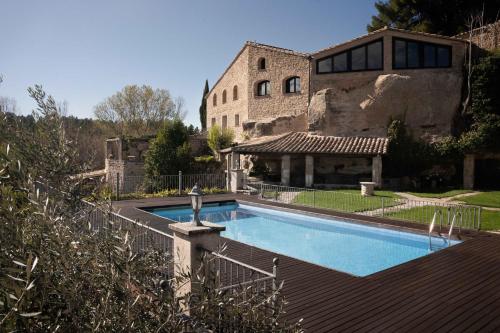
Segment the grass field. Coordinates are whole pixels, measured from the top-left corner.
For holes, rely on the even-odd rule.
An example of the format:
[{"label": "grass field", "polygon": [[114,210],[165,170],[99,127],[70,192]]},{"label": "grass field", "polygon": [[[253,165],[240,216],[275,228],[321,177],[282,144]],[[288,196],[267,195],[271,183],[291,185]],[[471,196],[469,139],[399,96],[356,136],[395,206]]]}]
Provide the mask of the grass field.
[{"label": "grass field", "polygon": [[471,205],[475,205],[500,208],[500,191],[488,191],[490,192],[485,192],[474,195],[468,197],[460,198],[460,201],[462,201],[466,203]]},{"label": "grass field", "polygon": [[397,204],[394,199],[400,197],[390,191],[375,191],[375,195],[371,197],[362,197],[359,190],[341,189],[343,190],[331,190],[308,192],[307,191],[299,193],[295,198],[293,203],[329,209],[346,212],[358,212],[378,209],[382,207],[382,198],[385,207],[393,206]]},{"label": "grass field", "polygon": [[[430,224],[433,216],[436,209],[434,206],[424,206],[422,207],[418,207],[387,213],[385,216],[389,218],[394,218],[394,219],[410,221],[421,223]],[[482,208],[481,213],[481,230],[500,230],[500,212],[496,211],[490,211]],[[443,215],[443,219],[444,223],[447,223],[449,215],[450,222],[453,215],[448,212],[447,208],[441,208],[437,208],[442,211]],[[464,220],[468,217],[464,215]]]},{"label": "grass field", "polygon": [[472,191],[468,190],[460,189],[455,189],[453,190],[438,190],[434,191],[416,192],[406,192],[408,193],[415,196],[425,198],[445,198],[455,196],[461,194],[469,193]]}]

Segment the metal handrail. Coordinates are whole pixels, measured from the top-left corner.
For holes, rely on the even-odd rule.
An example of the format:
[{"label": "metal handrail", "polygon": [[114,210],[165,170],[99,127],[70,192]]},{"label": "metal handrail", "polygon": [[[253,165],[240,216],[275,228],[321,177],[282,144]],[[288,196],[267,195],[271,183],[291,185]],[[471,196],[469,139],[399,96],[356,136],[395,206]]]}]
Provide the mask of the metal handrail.
[{"label": "metal handrail", "polygon": [[441,228],[443,217],[442,211],[438,209],[436,209],[434,213],[432,221],[429,228],[429,250],[432,250],[432,245],[431,241],[432,239],[432,235],[431,235],[434,228],[437,216],[439,214],[441,218],[440,221],[440,228]]},{"label": "metal handrail", "polygon": [[452,231],[453,233],[453,228],[455,224],[457,215],[460,215],[461,222],[462,222],[463,216],[461,211],[456,211],[453,217],[451,224],[449,228],[448,235],[448,246],[450,246]]},{"label": "metal handrail", "polygon": [[210,252],[210,254],[220,258],[231,262],[240,266],[242,266],[249,269],[265,275],[269,277],[274,277],[276,276],[272,273],[265,271],[253,266],[244,263],[223,255],[217,252]]}]

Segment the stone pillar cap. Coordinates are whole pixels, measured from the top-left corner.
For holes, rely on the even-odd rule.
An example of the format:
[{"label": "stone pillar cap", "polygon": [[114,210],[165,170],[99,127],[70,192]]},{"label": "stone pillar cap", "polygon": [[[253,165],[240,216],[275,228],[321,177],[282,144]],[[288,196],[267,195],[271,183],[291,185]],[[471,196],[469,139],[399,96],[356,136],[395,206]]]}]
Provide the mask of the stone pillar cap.
[{"label": "stone pillar cap", "polygon": [[189,222],[182,222],[170,224],[168,227],[173,231],[185,235],[190,236],[205,233],[225,231],[226,227],[218,224],[212,223],[207,221],[203,221],[201,226],[196,226]]}]

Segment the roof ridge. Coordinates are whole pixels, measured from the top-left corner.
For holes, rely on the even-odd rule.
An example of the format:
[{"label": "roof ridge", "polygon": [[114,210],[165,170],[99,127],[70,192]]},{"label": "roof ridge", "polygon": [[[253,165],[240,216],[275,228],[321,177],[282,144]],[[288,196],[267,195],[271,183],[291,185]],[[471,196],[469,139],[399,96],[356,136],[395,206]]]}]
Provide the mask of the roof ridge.
[{"label": "roof ridge", "polygon": [[301,52],[291,49],[281,47],[273,45],[262,43],[261,43],[254,41],[246,41],[245,45],[250,45],[252,46],[264,48],[266,49],[270,49],[282,52],[289,53],[300,56],[308,57],[310,55],[309,53]]}]

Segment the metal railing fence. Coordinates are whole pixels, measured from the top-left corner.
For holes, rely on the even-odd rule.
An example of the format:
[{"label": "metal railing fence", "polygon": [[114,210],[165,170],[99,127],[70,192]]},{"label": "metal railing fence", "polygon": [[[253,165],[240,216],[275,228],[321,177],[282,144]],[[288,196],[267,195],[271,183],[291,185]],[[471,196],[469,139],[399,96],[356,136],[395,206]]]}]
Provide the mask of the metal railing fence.
[{"label": "metal railing fence", "polygon": [[206,174],[183,174],[180,172],[176,175],[144,176],[124,176],[117,173],[108,179],[108,184],[113,192],[114,193],[125,194],[137,192],[151,193],[155,193],[168,190],[180,192],[191,189],[196,183],[203,188],[213,188],[226,189],[226,176],[224,173]]},{"label": "metal railing fence", "polygon": [[321,190],[259,183],[246,183],[247,189],[257,192],[261,199],[296,205],[335,210],[335,211],[386,218],[423,224],[430,224],[434,214],[438,209],[443,214],[443,221],[439,224],[439,228],[449,225],[454,215],[458,213],[462,215],[461,221],[457,224],[457,228],[476,230],[481,228],[481,207],[476,206],[420,200],[412,200],[395,196],[365,196],[340,190]]},{"label": "metal railing fence", "polygon": [[86,201],[82,201],[82,205],[87,213],[87,217],[92,230],[98,232],[105,232],[109,230],[123,230],[130,233],[131,248],[133,252],[138,253],[145,250],[152,249],[164,254],[166,259],[165,263],[164,278],[169,278],[173,277],[173,236],[150,227],[144,224],[121,215],[104,209],[93,203]]}]

